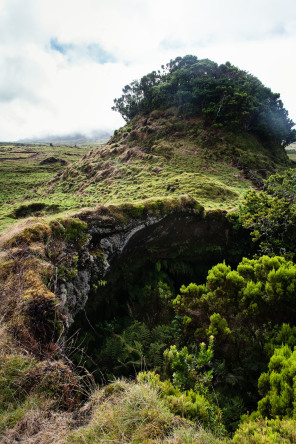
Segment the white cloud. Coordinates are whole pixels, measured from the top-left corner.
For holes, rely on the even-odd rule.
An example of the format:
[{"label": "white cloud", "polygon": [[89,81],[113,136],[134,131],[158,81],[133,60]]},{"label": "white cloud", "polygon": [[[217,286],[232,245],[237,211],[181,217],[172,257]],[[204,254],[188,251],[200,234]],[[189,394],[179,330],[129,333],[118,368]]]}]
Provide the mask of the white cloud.
[{"label": "white cloud", "polygon": [[113,98],[119,96],[124,85],[167,62],[172,58],[190,53],[222,63],[228,60],[234,64],[254,74],[275,92],[279,92],[292,118],[296,121],[296,96],[294,85],[295,63],[293,57],[296,38],[296,6],[294,0],[223,0],[182,0],[49,0],[0,0],[0,140],[9,140],[49,133],[62,133],[100,129],[114,129],[124,123],[121,117],[112,111]]}]

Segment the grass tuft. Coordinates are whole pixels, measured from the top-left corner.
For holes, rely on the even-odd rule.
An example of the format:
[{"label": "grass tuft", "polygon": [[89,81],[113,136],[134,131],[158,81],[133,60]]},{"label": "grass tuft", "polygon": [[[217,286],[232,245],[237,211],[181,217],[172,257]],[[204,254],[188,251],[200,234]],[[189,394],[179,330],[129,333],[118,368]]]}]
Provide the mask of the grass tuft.
[{"label": "grass tuft", "polygon": [[95,442],[106,443],[112,442],[117,443],[169,443],[173,444],[182,443],[214,443],[223,442],[212,434],[171,413],[160,398],[158,392],[148,385],[123,381],[118,381],[103,389],[97,390],[92,397],[93,415],[89,424],[69,434],[66,442],[70,444],[87,443],[91,444]]}]

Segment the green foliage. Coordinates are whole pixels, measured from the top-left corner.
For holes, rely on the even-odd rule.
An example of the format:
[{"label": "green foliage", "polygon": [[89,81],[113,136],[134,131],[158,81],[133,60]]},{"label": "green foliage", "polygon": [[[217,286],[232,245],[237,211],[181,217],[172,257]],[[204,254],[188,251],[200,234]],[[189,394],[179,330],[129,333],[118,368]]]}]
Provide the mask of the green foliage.
[{"label": "green foliage", "polygon": [[122,96],[115,100],[114,110],[119,111],[124,118],[129,121],[138,114],[144,114],[159,109],[167,109],[173,106],[177,107],[180,114],[186,117],[194,115],[202,116],[216,127],[228,126],[233,129],[241,129],[258,134],[263,139],[272,139],[285,146],[295,140],[295,131],[292,129],[294,125],[277,94],[272,93],[270,89],[265,87],[257,78],[237,68],[229,63],[219,65],[207,59],[201,60],[194,56],[187,56],[170,61],[162,71],[154,71],[124,87]]},{"label": "green foliage", "polygon": [[269,254],[281,254],[293,256],[296,251],[296,175],[295,170],[288,170],[283,174],[277,174],[270,177],[266,182],[265,190],[258,193],[254,191],[249,191],[241,205],[239,213],[243,226],[253,230],[252,234],[254,241],[260,241],[260,251]]},{"label": "green foliage", "polygon": [[277,348],[284,344],[289,346],[293,350],[296,345],[296,326],[290,326],[289,324],[283,323],[280,327],[275,325],[274,329],[270,332],[270,335],[266,335],[265,339],[266,339],[265,349],[268,355],[272,356],[276,348]]},{"label": "green foliage", "polygon": [[[219,264],[211,269],[208,274],[206,285],[191,284],[186,287],[181,287],[180,293],[174,301],[175,311],[183,317],[183,333],[186,338],[187,344],[194,348],[196,341],[206,340],[208,334],[215,336],[215,359],[213,363],[213,383],[216,387],[217,395],[225,412],[233,410],[227,399],[239,397],[242,408],[254,409],[256,402],[257,381],[260,374],[266,369],[270,351],[276,341],[285,338],[284,332],[277,338],[273,328],[278,333],[278,326],[286,322],[293,326],[296,313],[295,291],[296,279],[296,266],[282,257],[272,257],[264,256],[258,259],[248,259],[244,258],[235,271],[225,264]],[[286,330],[286,336],[290,333]]]},{"label": "green foliage", "polygon": [[263,397],[258,403],[258,411],[263,417],[276,418],[296,418],[296,400],[295,396],[296,374],[296,351],[292,352],[288,345],[283,345],[282,347],[275,349],[273,356],[272,356],[268,365],[268,372],[261,374],[258,383],[259,392]]},{"label": "green foliage", "polygon": [[[231,325],[235,324],[239,321],[250,333],[259,327],[265,322],[271,321],[275,323],[287,322],[294,319],[296,307],[294,299],[294,294],[296,282],[296,266],[290,261],[278,256],[274,257],[263,256],[258,259],[250,259],[244,258],[235,271],[225,264],[218,264],[209,271],[206,285],[191,284],[187,287],[181,286],[181,293],[174,301],[174,305],[177,312],[186,314],[196,310],[207,316],[212,327],[207,331],[212,334],[215,332],[214,323],[228,336],[231,332],[227,326],[232,329]],[[198,325],[199,316],[195,316],[191,314],[192,324]],[[221,320],[221,318],[226,318],[227,324]]]},{"label": "green foliage", "polygon": [[171,346],[170,349],[164,352],[164,365],[171,368],[173,372],[172,381],[174,386],[182,390],[193,388],[195,391],[206,392],[212,380],[212,369],[206,369],[210,366],[213,355],[213,349],[214,337],[211,335],[208,348],[205,343],[201,343],[200,345],[198,354],[189,354],[187,347],[183,347],[181,351],[178,351],[175,345]]},{"label": "green foliage", "polygon": [[199,422],[204,426],[209,427],[216,433],[223,434],[225,430],[224,429],[221,418],[221,410],[208,397],[192,389],[186,390],[182,390],[178,388],[168,380],[162,381],[160,380],[160,376],[154,372],[140,372],[137,377],[137,381],[141,383],[147,383],[152,387],[160,391],[160,396],[168,407],[172,413],[179,415],[184,418]]},{"label": "green foliage", "polygon": [[236,432],[231,442],[239,444],[247,444],[251,443],[266,444],[275,443],[282,444],[296,442],[296,424],[295,420],[284,420],[276,419],[266,420],[262,419],[256,420],[249,420],[242,423]]},{"label": "green foliage", "polygon": [[224,340],[228,340],[229,337],[233,337],[232,331],[229,328],[226,319],[222,318],[220,314],[218,313],[214,313],[214,314],[210,316],[210,323],[209,327],[206,331],[206,332],[208,336],[219,337],[219,341]]},{"label": "green foliage", "polygon": [[163,352],[172,342],[173,338],[172,333],[172,327],[165,325],[158,325],[154,328],[150,330],[145,324],[135,320],[132,325],[128,327],[120,334],[114,334],[107,339],[106,343],[97,359],[100,366],[101,370],[112,372],[113,375],[118,376],[122,375],[129,376],[133,376],[138,371],[146,367],[160,370],[163,362]]}]

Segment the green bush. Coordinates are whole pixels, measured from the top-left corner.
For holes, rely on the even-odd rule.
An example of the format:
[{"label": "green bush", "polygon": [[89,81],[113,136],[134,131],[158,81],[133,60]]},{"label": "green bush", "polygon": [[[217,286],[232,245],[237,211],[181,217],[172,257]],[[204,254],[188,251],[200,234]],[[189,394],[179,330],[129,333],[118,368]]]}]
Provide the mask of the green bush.
[{"label": "green bush", "polygon": [[168,380],[162,382],[159,375],[152,372],[140,372],[137,377],[137,381],[141,383],[145,383],[149,385],[153,388],[159,390],[160,396],[168,407],[171,412],[184,418],[197,422],[205,427],[208,427],[216,433],[223,434],[225,431],[222,421],[222,416],[221,411],[215,403],[209,400],[205,395],[191,389],[183,391],[176,387]]},{"label": "green bush", "polygon": [[286,340],[289,331],[276,338],[282,324],[289,323],[292,327],[295,323],[296,309],[295,289],[296,285],[296,265],[282,257],[272,257],[264,256],[258,259],[250,259],[244,258],[234,271],[225,263],[214,266],[208,273],[206,284],[200,285],[192,283],[186,287],[182,286],[179,294],[173,302],[176,313],[183,318],[183,336],[187,346],[190,350],[194,350],[197,342],[207,342],[209,334],[215,336],[215,358],[212,365],[213,373],[213,381],[220,404],[226,416],[232,423],[231,427],[235,427],[233,420],[227,412],[233,411],[231,398],[237,399],[236,405],[240,405],[242,410],[236,409],[236,422],[245,410],[255,410],[258,400],[257,382],[261,373],[266,371],[272,349],[278,340]]},{"label": "green bush", "polygon": [[295,391],[296,383],[296,351],[292,352],[290,348],[286,345],[283,346],[275,350],[273,355],[270,360],[268,367],[268,372],[261,374],[258,383],[259,392],[263,397],[258,403],[258,411],[263,417],[276,418],[296,418],[296,395]]},{"label": "green bush", "polygon": [[248,192],[240,208],[239,213],[240,218],[244,227],[252,230],[253,241],[260,241],[260,248],[262,253],[287,255],[293,257],[296,252],[296,177],[295,170],[288,170],[283,174],[277,174],[272,176],[266,181],[265,190],[258,193],[254,190]]},{"label": "green bush", "polygon": [[173,385],[181,390],[193,388],[194,390],[206,393],[209,386],[212,380],[212,369],[208,369],[213,357],[213,347],[214,337],[211,335],[208,347],[206,347],[205,343],[201,343],[200,345],[198,354],[189,354],[187,347],[183,347],[181,351],[178,351],[175,345],[171,346],[170,349],[164,352],[164,364],[166,368],[170,367],[173,372],[172,377]]},{"label": "green bush", "polygon": [[250,420],[241,424],[235,434],[232,441],[233,443],[242,444],[258,443],[267,444],[280,444],[296,442],[296,421],[292,420],[283,420],[277,419],[267,420],[260,419],[258,420]]}]

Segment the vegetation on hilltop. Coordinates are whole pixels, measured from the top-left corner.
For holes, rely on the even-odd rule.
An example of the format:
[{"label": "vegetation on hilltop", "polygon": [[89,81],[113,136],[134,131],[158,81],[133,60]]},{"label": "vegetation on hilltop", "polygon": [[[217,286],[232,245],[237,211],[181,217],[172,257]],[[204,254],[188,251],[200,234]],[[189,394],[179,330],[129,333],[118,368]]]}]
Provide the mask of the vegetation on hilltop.
[{"label": "vegetation on hilltop", "polygon": [[220,65],[208,59],[199,60],[196,56],[188,55],[171,61],[160,71],[154,71],[124,87],[122,96],[115,100],[114,110],[119,111],[125,120],[129,121],[138,114],[148,114],[155,109],[167,109],[173,106],[178,108],[179,115],[187,117],[192,116],[201,116],[212,125],[219,127],[225,126],[234,130],[243,130],[258,135],[262,141],[274,140],[284,147],[295,140],[296,133],[293,129],[294,123],[288,116],[288,111],[284,108],[279,94],[274,93],[260,82],[257,78],[246,72],[239,69],[228,62]]}]

